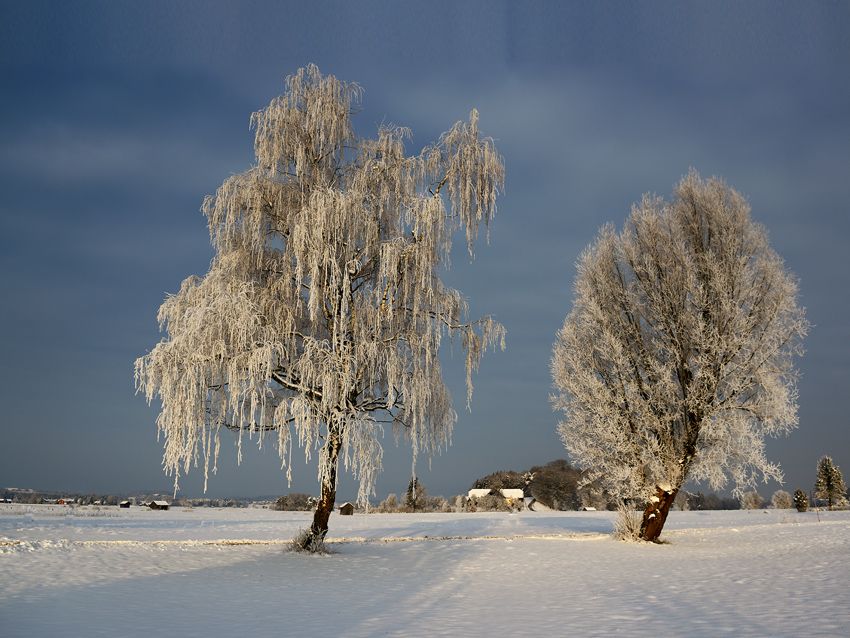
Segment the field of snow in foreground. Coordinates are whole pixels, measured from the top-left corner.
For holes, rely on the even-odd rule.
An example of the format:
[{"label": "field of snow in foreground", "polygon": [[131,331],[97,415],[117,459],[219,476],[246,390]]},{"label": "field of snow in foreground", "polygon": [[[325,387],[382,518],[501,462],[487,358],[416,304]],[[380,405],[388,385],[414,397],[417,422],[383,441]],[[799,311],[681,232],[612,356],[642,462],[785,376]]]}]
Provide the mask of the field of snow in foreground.
[{"label": "field of snow in foreground", "polygon": [[792,510],[672,512],[659,545],[622,543],[611,537],[613,513],[600,512],[333,515],[329,537],[338,553],[322,557],[284,552],[284,542],[310,522],[309,514],[258,509],[202,509],[156,512],[138,508],[77,509],[75,516],[61,506],[0,505],[0,634],[5,638],[43,636],[204,636],[363,636],[688,636],[850,636],[850,512],[798,513]]}]

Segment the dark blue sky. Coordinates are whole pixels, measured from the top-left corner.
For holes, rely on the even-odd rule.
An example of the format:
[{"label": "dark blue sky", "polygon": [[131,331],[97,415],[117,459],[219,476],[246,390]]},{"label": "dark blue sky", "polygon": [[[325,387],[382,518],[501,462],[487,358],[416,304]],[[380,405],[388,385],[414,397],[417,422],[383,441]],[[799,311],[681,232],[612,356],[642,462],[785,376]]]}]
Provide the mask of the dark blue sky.
[{"label": "dark blue sky", "polygon": [[[134,394],[133,363],[161,338],[155,318],[160,303],[186,276],[205,274],[212,254],[200,206],[228,175],[246,170],[254,158],[249,116],[285,90],[285,77],[313,61],[325,73],[364,86],[363,109],[354,120],[359,134],[370,137],[383,120],[412,128],[414,154],[475,107],[484,133],[495,138],[506,165],[506,186],[487,245],[480,241],[473,264],[459,241],[444,282],[468,295],[472,315],[494,314],[508,330],[507,350],[486,355],[474,381],[473,412],[464,411],[463,358],[442,357],[459,416],[450,449],[416,469],[431,494],[461,494],[477,478],[501,469],[523,469],[565,456],[550,403],[549,359],[555,334],[571,307],[575,260],[607,220],[620,225],[646,191],[666,196],[691,166],[707,177],[718,175],[749,198],[753,217],[770,229],[773,246],[801,281],[802,302],[813,325],[800,366],[800,427],[789,438],[768,441],[768,457],[782,464],[788,489],[812,489],[816,461],[825,453],[850,472],[850,431],[844,401],[850,389],[848,314],[850,307],[850,4],[842,2],[564,2],[292,3],[258,2],[0,2],[0,6],[0,392],[0,486],[92,492],[169,489],[155,427],[156,410]],[[274,451],[246,452],[241,467],[227,440],[207,494],[223,496],[316,492],[316,469],[297,455],[291,489]],[[385,439],[385,470],[378,481],[378,498],[405,490],[410,474],[410,451]],[[182,494],[201,496],[202,471],[181,478]],[[353,480],[341,484],[342,499],[355,496]],[[765,497],[780,486],[760,486]]]}]

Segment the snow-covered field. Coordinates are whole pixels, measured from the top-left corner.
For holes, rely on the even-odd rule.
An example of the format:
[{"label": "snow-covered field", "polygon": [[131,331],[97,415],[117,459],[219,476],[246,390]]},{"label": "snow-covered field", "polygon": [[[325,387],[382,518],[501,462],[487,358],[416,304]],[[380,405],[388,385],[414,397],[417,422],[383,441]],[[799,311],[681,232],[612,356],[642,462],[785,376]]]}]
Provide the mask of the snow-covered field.
[{"label": "snow-covered field", "polygon": [[330,536],[338,553],[322,557],[284,552],[284,542],[310,522],[309,514],[258,509],[200,509],[157,512],[138,508],[77,509],[75,516],[61,506],[0,505],[0,633],[3,637],[102,636],[454,636],[725,636],[850,636],[850,512],[798,513],[792,510],[671,512],[661,545],[619,543],[610,535],[613,514],[605,512],[410,514],[332,515]]}]

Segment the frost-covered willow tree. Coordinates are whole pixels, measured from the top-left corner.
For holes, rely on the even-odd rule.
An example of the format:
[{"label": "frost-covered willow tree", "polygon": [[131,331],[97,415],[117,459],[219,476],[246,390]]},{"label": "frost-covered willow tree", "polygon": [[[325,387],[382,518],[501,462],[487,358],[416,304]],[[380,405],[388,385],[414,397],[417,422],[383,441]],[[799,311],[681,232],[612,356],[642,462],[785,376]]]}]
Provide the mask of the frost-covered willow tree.
[{"label": "frost-covered willow tree", "polygon": [[416,156],[405,156],[404,141],[410,130],[382,124],[375,139],[363,139],[354,134],[351,119],[361,94],[361,88],[324,75],[313,64],[287,79],[287,92],[254,115],[256,166],[230,178],[203,205],[215,253],[207,276],[186,278],[179,293],[167,298],[157,315],[168,336],[136,363],[137,388],[149,399],[163,402],[157,425],[165,437],[164,466],[177,477],[202,459],[205,474],[216,465],[222,430],[255,436],[276,446],[290,479],[293,444],[310,454],[317,449],[321,495],[304,548],[320,546],[334,502],[340,459],[359,481],[359,500],[371,494],[382,460],[381,438],[387,425],[414,448],[430,455],[448,443],[456,415],[441,376],[438,350],[443,338],[459,339],[465,354],[469,402],[472,376],[486,347],[504,346],[504,328],[490,317],[468,322],[462,294],[443,285],[437,269],[448,262],[453,230],[464,229],[470,255],[481,224],[489,225],[504,178],[504,164],[491,139],[480,136],[476,110]]},{"label": "frost-covered willow tree", "polygon": [[622,232],[607,224],[579,259],[572,311],[557,335],[551,369],[558,393],[552,401],[567,414],[558,431],[575,461],[589,469],[588,480],[599,479],[614,495],[647,504],[639,534],[648,541],[658,539],[671,504],[685,480],[707,481],[717,490],[733,479],[738,496],[759,477],[781,479],[780,469],[765,458],[764,438],[787,433],[797,424],[796,382],[799,375],[792,363],[810,326],[797,302],[797,281],[769,245],[767,231],[751,219],[746,199],[718,179],[703,180],[693,170],[679,182],[670,201],[647,195],[634,207]]}]

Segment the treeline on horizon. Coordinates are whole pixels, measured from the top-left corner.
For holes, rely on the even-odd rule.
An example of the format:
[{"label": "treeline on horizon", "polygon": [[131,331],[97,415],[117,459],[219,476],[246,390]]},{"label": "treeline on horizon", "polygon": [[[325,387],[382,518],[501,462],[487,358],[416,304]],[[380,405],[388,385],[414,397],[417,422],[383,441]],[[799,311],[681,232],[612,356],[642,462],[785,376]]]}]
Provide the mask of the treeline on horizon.
[{"label": "treeline on horizon", "polygon": [[[612,511],[617,509],[617,501],[595,481],[581,486],[585,471],[573,467],[566,459],[559,459],[524,471],[500,470],[475,480],[469,489],[490,489],[489,497],[470,500],[465,493],[447,499],[441,496],[429,497],[427,487],[413,478],[400,498],[394,493],[378,504],[370,505],[369,512],[401,512],[509,510],[514,508],[500,494],[501,489],[521,489],[525,498],[530,498],[554,511],[575,511],[587,508]],[[24,504],[45,504],[54,503],[61,499],[80,505],[96,505],[115,506],[126,499],[140,506],[154,500],[164,500],[173,506],[194,507],[246,507],[253,503],[271,501],[271,509],[281,511],[311,511],[315,505],[315,499],[307,493],[291,493],[276,498],[199,498],[177,497],[157,492],[144,492],[112,494],[80,493],[5,488],[0,490],[0,497],[3,501]],[[688,493],[682,490],[674,503],[674,510],[741,510],[741,501],[736,498],[719,496],[714,493]]]},{"label": "treeline on horizon", "polygon": [[123,501],[127,500],[136,505],[145,505],[153,501],[165,501],[174,506],[197,507],[245,507],[252,502],[269,499],[231,498],[204,498],[192,499],[180,496],[176,497],[158,492],[142,492],[107,494],[63,492],[44,490],[4,488],[0,490],[0,502],[7,502],[21,504],[49,504],[56,503],[61,500],[81,506],[97,505],[110,506],[116,506]]},{"label": "treeline on horizon", "polygon": [[[470,499],[466,493],[447,498],[440,496],[429,497],[427,487],[416,479],[412,479],[400,497],[394,492],[378,504],[370,504],[368,511],[378,513],[490,511],[508,511],[524,506],[513,502],[501,495],[502,489],[521,490],[527,504],[529,498],[551,510],[560,511],[575,511],[587,508],[612,511],[617,509],[617,501],[595,481],[582,486],[585,471],[572,467],[566,459],[559,459],[540,466],[534,466],[525,471],[501,470],[475,480],[469,488],[474,490],[489,489],[488,495]],[[735,498],[721,497],[713,493],[705,495],[701,492],[690,494],[682,491],[676,501],[673,508],[684,510],[735,510],[741,508],[741,501]],[[278,497],[271,509],[279,511],[310,511],[315,505],[315,499],[309,494],[297,492]]]}]

